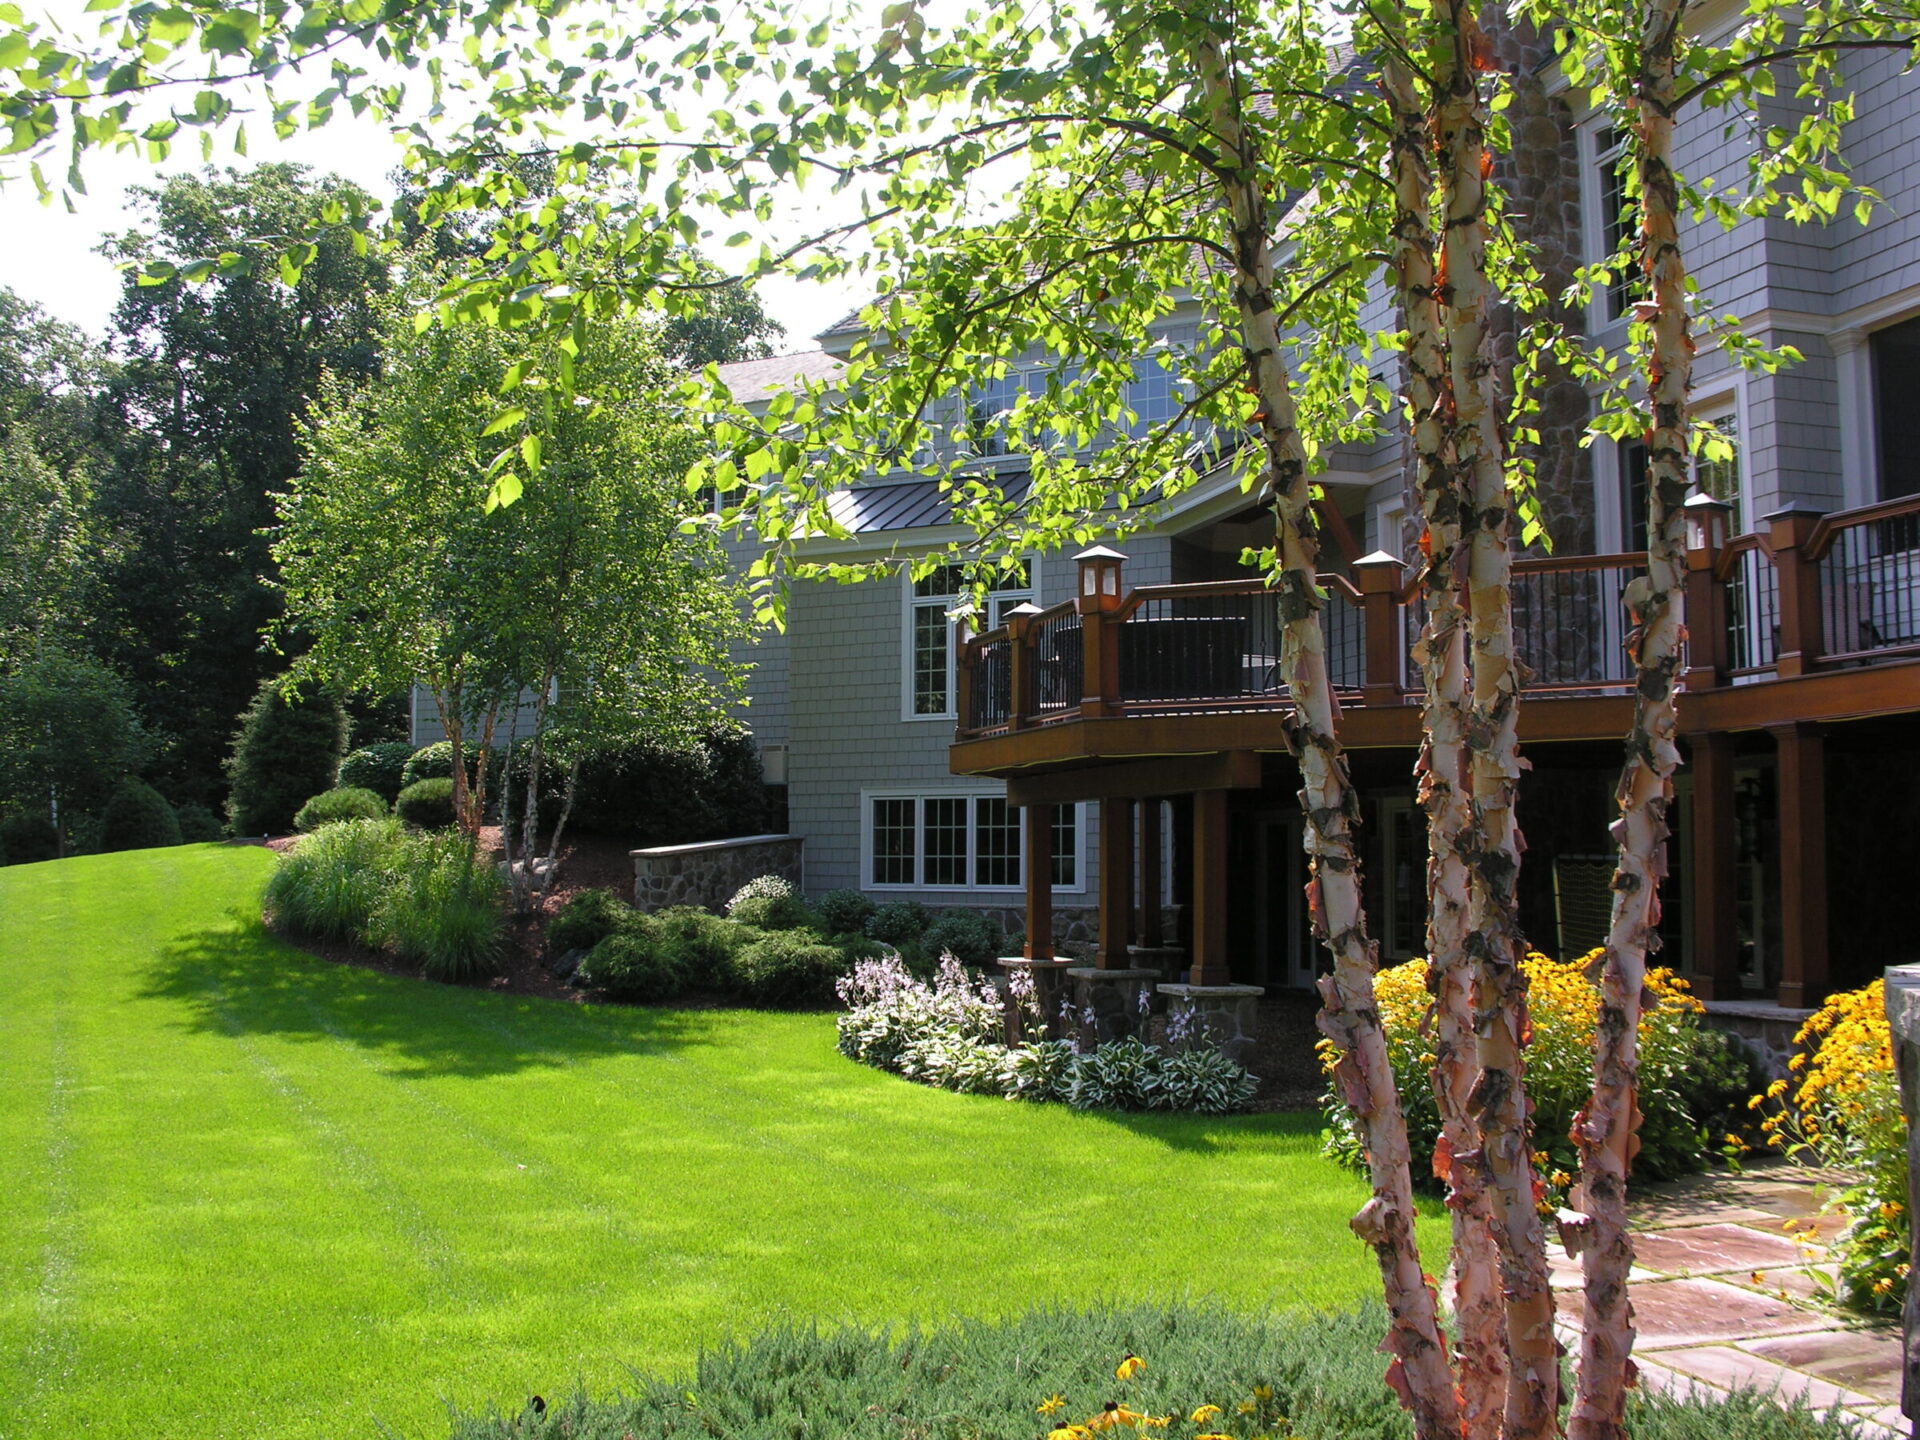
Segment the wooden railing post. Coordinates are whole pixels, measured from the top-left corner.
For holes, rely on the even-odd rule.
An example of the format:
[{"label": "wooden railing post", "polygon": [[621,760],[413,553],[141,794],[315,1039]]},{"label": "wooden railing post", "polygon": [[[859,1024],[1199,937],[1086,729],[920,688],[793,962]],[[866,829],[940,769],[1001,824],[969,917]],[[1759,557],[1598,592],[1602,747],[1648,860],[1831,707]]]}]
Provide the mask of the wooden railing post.
[{"label": "wooden railing post", "polygon": [[976,613],[972,604],[964,604],[954,612],[956,656],[956,739],[963,738],[974,726],[975,719],[974,700],[978,655],[972,644]]},{"label": "wooden railing post", "polygon": [[1079,711],[1084,719],[1118,714],[1120,710],[1119,647],[1118,624],[1113,618],[1123,598],[1122,568],[1127,556],[1108,547],[1095,546],[1074,556],[1078,569],[1076,604],[1082,627],[1082,694]]},{"label": "wooden railing post", "polygon": [[1367,707],[1401,704],[1404,692],[1404,662],[1401,650],[1400,598],[1404,566],[1399,558],[1383,551],[1376,551],[1354,562],[1356,586],[1362,597],[1365,643],[1362,702]]},{"label": "wooden railing post", "polygon": [[1010,678],[1009,731],[1018,730],[1030,724],[1037,708],[1037,679],[1032,631],[1032,618],[1041,613],[1040,607],[1029,601],[1008,609],[1005,619],[1009,635],[1008,648]]},{"label": "wooden railing post", "polygon": [[1777,646],[1776,675],[1783,679],[1810,673],[1823,651],[1821,590],[1819,567],[1806,551],[1822,513],[1797,501],[1766,516],[1778,577],[1780,633]]},{"label": "wooden railing post", "polygon": [[1685,502],[1687,547],[1686,609],[1688,660],[1685,681],[1687,691],[1696,691],[1726,685],[1729,663],[1726,586],[1715,574],[1719,554],[1726,543],[1732,506],[1705,494],[1696,494]]}]

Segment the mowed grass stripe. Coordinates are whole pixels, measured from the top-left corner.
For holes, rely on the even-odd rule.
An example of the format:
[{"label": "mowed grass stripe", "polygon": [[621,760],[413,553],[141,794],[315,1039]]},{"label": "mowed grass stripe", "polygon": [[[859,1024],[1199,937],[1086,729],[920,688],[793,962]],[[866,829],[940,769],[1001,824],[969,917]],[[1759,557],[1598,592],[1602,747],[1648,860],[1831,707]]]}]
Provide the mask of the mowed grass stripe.
[{"label": "mowed grass stripe", "polygon": [[[68,1193],[35,1202],[69,1226],[65,1368],[39,1377],[0,1369],[0,1432],[299,1436],[444,1433],[441,1397],[471,1406],[584,1383],[601,1392],[623,1383],[626,1365],[670,1366],[774,1316],[878,1321],[1011,1312],[1037,1302],[1109,1295],[1199,1295],[1237,1306],[1347,1303],[1373,1286],[1367,1255],[1345,1228],[1364,1188],[1316,1155],[1318,1122],[1308,1117],[1105,1117],[930,1091],[850,1064],[834,1053],[832,1017],[557,1005],[334,966],[279,943],[257,926],[257,893],[271,859],[256,849],[192,847],[0,872],[0,1009],[10,1041],[0,1074],[32,1082],[0,1092],[0,1135],[45,1141],[54,983],[29,957],[57,933],[69,997],[64,1033],[72,1073]],[[0,1333],[15,1337],[37,1302],[16,1293],[41,1244],[9,1220]],[[1442,1264],[1440,1226],[1427,1224],[1431,1269]]]}]

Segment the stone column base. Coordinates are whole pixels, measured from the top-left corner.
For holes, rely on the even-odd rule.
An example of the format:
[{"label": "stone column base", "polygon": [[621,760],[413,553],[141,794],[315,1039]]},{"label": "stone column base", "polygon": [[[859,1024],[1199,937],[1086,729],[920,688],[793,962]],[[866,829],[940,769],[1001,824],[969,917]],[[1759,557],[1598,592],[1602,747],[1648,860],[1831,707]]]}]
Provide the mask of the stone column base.
[{"label": "stone column base", "polygon": [[1143,1033],[1159,971],[1140,968],[1112,969],[1077,965],[1067,971],[1073,985],[1074,1024],[1084,1045],[1096,1045]]},{"label": "stone column base", "polygon": [[1186,951],[1179,946],[1135,945],[1127,947],[1131,965],[1137,968],[1156,971],[1163,983],[1177,981],[1186,967]]},{"label": "stone column base", "polygon": [[[1005,974],[997,986],[1002,998],[1004,1036],[1008,1046],[1018,1046],[1030,1040],[1046,1038],[1048,1031],[1061,1035],[1069,1034],[1073,1025],[1062,1020],[1062,1009],[1071,1007],[1069,972],[1081,963],[1072,958],[1034,959],[1023,956],[1000,957],[996,963]],[[1026,973],[1032,979],[1035,1004],[1041,1018],[1038,1027],[1015,999],[1007,982],[1017,973]]]},{"label": "stone column base", "polygon": [[[1257,1001],[1264,993],[1263,987],[1246,985],[1210,985],[1160,984],[1157,992],[1169,1000],[1170,1048],[1183,1049],[1209,1042],[1239,1063],[1246,1064],[1253,1052],[1257,1038]],[[1175,1041],[1171,1035],[1179,1029],[1178,1018],[1183,1008],[1190,1013],[1183,1039]]]}]

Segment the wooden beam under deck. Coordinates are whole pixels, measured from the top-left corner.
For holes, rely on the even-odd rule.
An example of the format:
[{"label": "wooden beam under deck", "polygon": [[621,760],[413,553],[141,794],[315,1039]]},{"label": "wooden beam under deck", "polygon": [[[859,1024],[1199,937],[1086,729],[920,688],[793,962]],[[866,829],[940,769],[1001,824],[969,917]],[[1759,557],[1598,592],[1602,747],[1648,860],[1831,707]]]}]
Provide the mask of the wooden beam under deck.
[{"label": "wooden beam under deck", "polygon": [[[1049,782],[1045,791],[1022,791],[1055,802],[1099,798],[1109,783],[1114,794],[1168,794],[1213,787],[1125,777],[1101,780],[1102,771],[1164,766],[1170,758],[1289,752],[1289,706],[1276,705],[1216,711],[1147,712],[1070,720],[958,742],[949,750],[952,773]],[[1758,731],[1789,724],[1817,724],[1920,711],[1920,660],[1902,660],[1868,666],[1824,669],[1804,675],[1682,694],[1678,721],[1682,736]],[[1522,744],[1620,740],[1630,723],[1630,699],[1624,695],[1564,696],[1541,691],[1524,698],[1519,711]],[[1348,750],[1418,747],[1420,711],[1415,703],[1390,706],[1348,707],[1339,719],[1339,736]]]}]

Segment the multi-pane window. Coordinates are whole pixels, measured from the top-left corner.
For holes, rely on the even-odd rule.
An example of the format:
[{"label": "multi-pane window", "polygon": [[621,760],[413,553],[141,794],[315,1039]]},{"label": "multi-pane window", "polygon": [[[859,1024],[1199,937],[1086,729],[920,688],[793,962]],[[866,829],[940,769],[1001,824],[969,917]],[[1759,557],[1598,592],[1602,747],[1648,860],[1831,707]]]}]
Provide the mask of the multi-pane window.
[{"label": "multi-pane window", "polygon": [[1128,433],[1137,438],[1144,437],[1177,418],[1183,403],[1177,377],[1152,358],[1142,357],[1132,361],[1133,378],[1127,385],[1127,402],[1136,417],[1128,426]]},{"label": "multi-pane window", "polygon": [[1010,372],[1005,375],[981,379],[968,388],[966,399],[966,414],[973,452],[984,457],[1007,454],[1005,437],[999,428],[1005,416],[1012,411],[1024,384],[1018,372]]},{"label": "multi-pane window", "polygon": [[[954,714],[955,664],[954,623],[949,616],[964,588],[964,572],[961,566],[943,566],[910,585],[905,643],[907,648],[906,683],[908,700],[906,715],[913,717],[950,717]],[[1024,563],[1016,571],[995,581],[989,600],[989,627],[1003,625],[1007,610],[1032,598],[1031,573]]]},{"label": "multi-pane window", "polygon": [[[1004,796],[972,794],[874,795],[867,798],[868,862],[867,884],[873,887],[958,889],[977,888],[1019,889],[1022,885],[1023,829],[1027,812],[1009,805]],[[1053,883],[1056,888],[1075,889],[1079,886],[1081,821],[1080,806],[1069,804],[1049,808],[1054,850]]]},{"label": "multi-pane window", "polygon": [[1737,416],[1730,414],[1711,418],[1707,422],[1730,448],[1726,455],[1717,457],[1702,453],[1696,456],[1694,468],[1695,483],[1699,491],[1731,506],[1736,529],[1741,527],[1741,456]]},{"label": "multi-pane window", "polygon": [[1599,188],[1602,255],[1601,260],[1620,255],[1625,246],[1625,261],[1614,263],[1613,278],[1604,295],[1605,319],[1613,320],[1625,315],[1641,287],[1631,238],[1639,232],[1637,206],[1627,193],[1627,172],[1630,162],[1626,131],[1606,126],[1595,133],[1595,141]]},{"label": "multi-pane window", "polygon": [[[1730,453],[1721,459],[1697,452],[1693,462],[1693,483],[1698,490],[1733,506],[1736,526],[1740,517],[1740,450],[1737,417],[1730,414],[1707,421],[1731,447]],[[1647,515],[1650,454],[1643,441],[1630,441],[1621,445],[1618,452],[1624,507],[1625,532],[1629,551],[1645,551],[1648,537]]]}]

